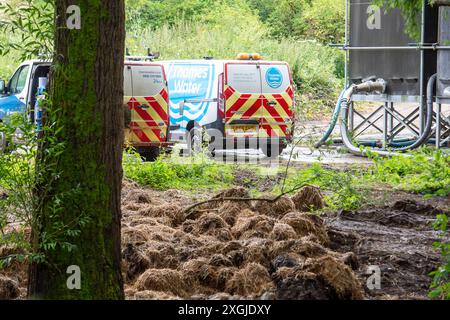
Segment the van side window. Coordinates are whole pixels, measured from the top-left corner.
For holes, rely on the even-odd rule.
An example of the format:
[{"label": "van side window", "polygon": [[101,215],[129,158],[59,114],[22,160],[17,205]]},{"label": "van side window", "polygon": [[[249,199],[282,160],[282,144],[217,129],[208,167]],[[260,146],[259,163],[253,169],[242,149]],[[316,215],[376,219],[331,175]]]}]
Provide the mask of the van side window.
[{"label": "van side window", "polygon": [[12,94],[18,94],[22,92],[26,85],[27,77],[29,70],[29,66],[24,66],[18,70],[14,75],[10,81],[9,89],[9,93]]}]

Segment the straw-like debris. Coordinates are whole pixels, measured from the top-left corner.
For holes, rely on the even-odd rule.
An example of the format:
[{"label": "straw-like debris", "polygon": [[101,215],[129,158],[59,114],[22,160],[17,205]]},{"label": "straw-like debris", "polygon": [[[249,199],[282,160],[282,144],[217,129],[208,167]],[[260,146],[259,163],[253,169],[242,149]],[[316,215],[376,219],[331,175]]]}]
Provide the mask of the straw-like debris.
[{"label": "straw-like debris", "polygon": [[20,294],[19,283],[16,281],[10,278],[0,275],[0,300],[9,300],[18,298]]},{"label": "straw-like debris", "polygon": [[134,193],[126,189],[123,201],[124,216],[122,237],[124,266],[123,270],[126,281],[126,294],[129,299],[231,299],[252,298],[271,299],[275,298],[310,299],[359,299],[363,298],[361,284],[352,270],[358,263],[354,255],[337,253],[328,248],[329,238],[322,219],[314,214],[296,211],[298,196],[295,201],[284,195],[276,201],[243,201],[219,200],[226,198],[252,199],[245,188],[233,188],[219,193],[213,198],[217,200],[196,206],[187,216],[182,211],[192,203],[177,192],[175,198],[170,192],[164,197],[151,197],[151,190]]},{"label": "straw-like debris", "polygon": [[296,210],[302,212],[306,212],[323,209],[325,205],[322,194],[319,188],[312,186],[305,186],[294,196],[292,197],[292,201],[294,202]]}]

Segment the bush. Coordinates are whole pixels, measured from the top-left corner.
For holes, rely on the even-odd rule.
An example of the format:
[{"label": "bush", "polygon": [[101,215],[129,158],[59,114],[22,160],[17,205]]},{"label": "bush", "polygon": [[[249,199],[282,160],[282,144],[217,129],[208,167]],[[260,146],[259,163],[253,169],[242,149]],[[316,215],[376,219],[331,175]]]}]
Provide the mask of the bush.
[{"label": "bush", "polygon": [[434,247],[441,253],[443,260],[444,264],[430,274],[433,278],[430,295],[431,298],[440,299],[450,300],[450,243],[444,240],[448,235],[449,221],[447,215],[443,214],[438,216],[434,226],[436,230],[440,231],[441,235],[443,239],[442,242],[438,242],[434,243]]},{"label": "bush", "polygon": [[420,150],[409,156],[397,156],[386,158],[374,157],[375,165],[373,169],[374,178],[380,181],[385,182],[404,190],[423,194],[428,197],[433,196],[447,196],[450,192],[450,155],[446,154],[442,151],[429,152],[425,150]]},{"label": "bush", "polygon": [[361,191],[364,189],[360,177],[361,175],[356,172],[353,174],[324,168],[318,164],[314,164],[309,168],[297,171],[286,180],[286,191],[298,185],[305,183],[316,185],[326,191],[325,201],[328,207],[334,210],[340,209],[351,210],[357,209],[363,204],[363,195]]}]

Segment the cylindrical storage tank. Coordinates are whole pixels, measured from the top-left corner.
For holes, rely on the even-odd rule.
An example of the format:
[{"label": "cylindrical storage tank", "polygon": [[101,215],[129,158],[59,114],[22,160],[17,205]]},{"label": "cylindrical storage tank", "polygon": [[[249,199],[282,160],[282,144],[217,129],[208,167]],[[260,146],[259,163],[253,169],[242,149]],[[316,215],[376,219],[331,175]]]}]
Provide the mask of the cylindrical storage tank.
[{"label": "cylindrical storage tank", "polygon": [[[412,47],[421,40],[410,38],[406,33],[404,19],[400,9],[386,10],[375,5],[370,1],[364,0],[350,0],[349,43],[350,47],[349,64],[349,80],[351,84],[357,84],[367,78],[383,78],[387,83],[386,94],[393,96],[420,96],[421,51],[409,48],[399,50],[398,47]],[[437,43],[437,9],[427,6],[425,14],[424,39],[425,43]],[[428,78],[436,72],[437,53],[430,50],[425,52],[424,71],[425,86]],[[392,47],[383,49],[380,47]]]},{"label": "cylindrical storage tank", "polygon": [[[443,97],[450,98],[450,50],[439,50],[438,55],[438,91],[437,93],[438,97]],[[450,6],[441,6],[439,14],[439,44],[442,46],[450,46]]]}]

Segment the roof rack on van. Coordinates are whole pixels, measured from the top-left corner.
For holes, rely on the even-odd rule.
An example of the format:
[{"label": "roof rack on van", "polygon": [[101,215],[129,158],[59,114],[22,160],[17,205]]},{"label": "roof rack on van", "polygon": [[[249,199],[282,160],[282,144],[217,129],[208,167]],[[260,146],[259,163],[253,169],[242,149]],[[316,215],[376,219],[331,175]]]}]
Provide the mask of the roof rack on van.
[{"label": "roof rack on van", "polygon": [[131,55],[128,48],[126,50],[126,55],[125,60],[128,61],[152,61],[159,58],[160,57],[160,53],[158,52],[152,52],[149,47],[149,49],[147,49],[147,56],[135,56]]}]

